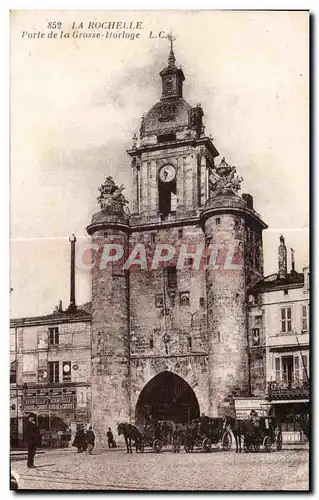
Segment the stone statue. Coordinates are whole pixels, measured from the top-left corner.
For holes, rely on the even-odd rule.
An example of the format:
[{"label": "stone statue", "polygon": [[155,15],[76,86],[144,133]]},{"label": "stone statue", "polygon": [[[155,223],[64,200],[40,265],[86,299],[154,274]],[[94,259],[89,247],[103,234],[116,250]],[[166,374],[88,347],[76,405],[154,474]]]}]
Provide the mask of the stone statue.
[{"label": "stone statue", "polygon": [[97,200],[100,205],[102,211],[108,211],[110,210],[115,211],[124,212],[125,205],[129,203],[128,202],[122,193],[124,189],[124,184],[118,187],[111,176],[108,176],[103,184],[99,187],[100,195]]},{"label": "stone statue", "polygon": [[140,139],[142,139],[144,135],[145,131],[145,117],[143,114],[141,118],[140,135]]},{"label": "stone statue", "polygon": [[212,170],[209,179],[210,185],[212,192],[212,196],[214,197],[218,195],[235,195],[240,189],[240,185],[244,178],[238,176],[236,173],[236,167],[228,165],[224,158],[223,158],[217,168]]},{"label": "stone statue", "polygon": [[196,107],[191,109],[190,118],[190,124],[191,128],[195,130],[198,137],[200,137],[201,136],[203,127],[202,118],[204,114],[203,110],[200,103],[198,103]]}]

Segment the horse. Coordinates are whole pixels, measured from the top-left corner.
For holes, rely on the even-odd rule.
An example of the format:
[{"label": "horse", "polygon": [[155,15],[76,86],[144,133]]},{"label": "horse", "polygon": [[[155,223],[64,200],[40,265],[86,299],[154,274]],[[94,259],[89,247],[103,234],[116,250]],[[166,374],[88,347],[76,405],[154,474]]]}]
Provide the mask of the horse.
[{"label": "horse", "polygon": [[242,449],[241,442],[242,437],[243,439],[243,446],[247,449],[256,442],[256,437],[258,438],[259,434],[258,423],[250,419],[244,420],[239,420],[230,416],[226,416],[224,422],[224,429],[227,425],[231,430],[235,439],[236,449],[236,453],[241,453]]},{"label": "horse", "polygon": [[124,422],[126,423],[118,423],[117,429],[118,435],[123,435],[124,437],[127,449],[127,453],[132,453],[132,440],[135,445],[136,449],[136,453],[140,447],[140,445],[142,441],[142,435],[141,433],[137,427],[131,424]]}]

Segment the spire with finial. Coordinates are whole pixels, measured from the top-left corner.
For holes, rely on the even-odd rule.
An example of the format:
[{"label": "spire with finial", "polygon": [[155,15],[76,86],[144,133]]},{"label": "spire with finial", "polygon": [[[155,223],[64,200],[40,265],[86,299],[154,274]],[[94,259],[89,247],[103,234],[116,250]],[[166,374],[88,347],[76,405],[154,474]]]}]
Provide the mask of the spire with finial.
[{"label": "spire with finial", "polygon": [[168,36],[167,37],[170,42],[170,50],[168,59],[168,63],[169,67],[174,67],[176,61],[173,48],[173,43],[176,39],[177,38],[173,36],[172,31],[168,34]]},{"label": "spire with finial", "polygon": [[182,69],[177,67],[175,63],[176,61],[174,52],[173,47],[173,43],[176,39],[171,32],[166,36],[170,43],[170,49],[168,59],[168,63],[167,67],[163,69],[160,73],[162,80],[162,99],[170,99],[174,97],[182,97],[182,85],[185,78]]}]

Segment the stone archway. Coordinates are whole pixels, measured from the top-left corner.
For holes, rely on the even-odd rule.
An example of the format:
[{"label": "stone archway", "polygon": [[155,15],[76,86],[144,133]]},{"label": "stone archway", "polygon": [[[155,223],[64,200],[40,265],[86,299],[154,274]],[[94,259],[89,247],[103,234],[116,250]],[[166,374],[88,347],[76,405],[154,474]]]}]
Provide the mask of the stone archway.
[{"label": "stone archway", "polygon": [[184,424],[189,423],[194,419],[198,418],[200,413],[198,400],[192,388],[184,379],[173,373],[168,371],[163,371],[150,380],[143,389],[137,401],[135,412],[135,420],[137,424],[143,425],[147,418],[151,416],[157,420],[162,420],[179,422]]}]

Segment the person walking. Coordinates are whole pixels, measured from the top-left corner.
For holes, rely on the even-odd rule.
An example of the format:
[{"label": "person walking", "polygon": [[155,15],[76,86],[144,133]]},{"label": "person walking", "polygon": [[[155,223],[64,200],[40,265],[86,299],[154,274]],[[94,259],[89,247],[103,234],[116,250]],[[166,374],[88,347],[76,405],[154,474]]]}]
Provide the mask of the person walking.
[{"label": "person walking", "polygon": [[92,429],[92,426],[89,426],[89,428],[86,433],[86,441],[88,453],[91,455],[94,447],[95,445],[95,435]]},{"label": "person walking", "polygon": [[34,414],[30,414],[26,425],[25,432],[25,437],[27,444],[28,448],[28,452],[27,467],[30,468],[35,468],[34,461],[37,446],[40,444],[40,434],[38,426],[36,424],[36,418]]},{"label": "person walking", "polygon": [[111,448],[115,447],[113,443],[114,443],[113,433],[112,432],[110,426],[108,429],[107,435],[108,443],[108,447]]},{"label": "person walking", "polygon": [[72,446],[77,447],[78,451],[76,452],[80,453],[84,451],[86,447],[85,444],[85,433],[83,428],[80,428],[76,433],[75,438],[73,442]]}]

